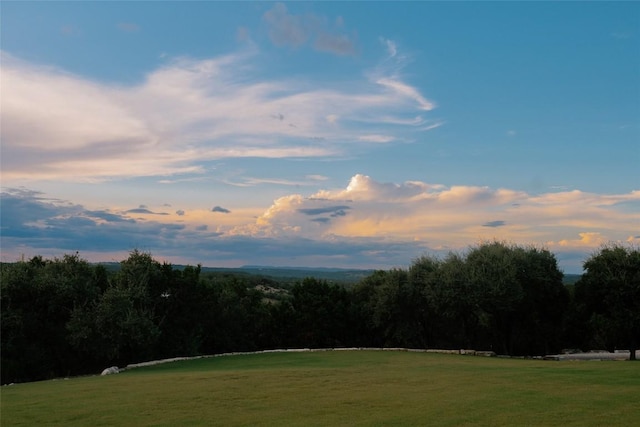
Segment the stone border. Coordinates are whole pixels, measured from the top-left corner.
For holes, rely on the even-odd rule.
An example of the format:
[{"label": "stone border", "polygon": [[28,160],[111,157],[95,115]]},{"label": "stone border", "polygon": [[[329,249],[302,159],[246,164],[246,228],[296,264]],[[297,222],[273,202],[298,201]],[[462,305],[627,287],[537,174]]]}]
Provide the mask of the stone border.
[{"label": "stone border", "polygon": [[[565,354],[529,357],[517,356],[498,355],[492,351],[478,351],[470,349],[451,350],[439,349],[418,349],[394,347],[350,347],[348,348],[322,348],[316,349],[308,348],[286,349],[275,349],[250,352],[234,352],[187,357],[177,357],[130,364],[123,368],[119,368],[119,372],[126,370],[179,361],[200,359],[205,358],[277,353],[291,353],[314,352],[337,351],[399,351],[425,353],[445,354],[468,355],[480,357],[492,357],[522,359],[551,360],[559,361],[568,360],[629,360],[629,351],[618,351],[614,353],[602,352]],[[640,350],[635,353],[640,359]]]}]

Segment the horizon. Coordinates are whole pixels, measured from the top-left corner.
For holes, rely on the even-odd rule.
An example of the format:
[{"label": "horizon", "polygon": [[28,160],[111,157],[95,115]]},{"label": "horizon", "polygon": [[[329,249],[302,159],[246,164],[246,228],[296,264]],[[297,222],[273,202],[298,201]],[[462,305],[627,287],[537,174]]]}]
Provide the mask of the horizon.
[{"label": "horizon", "polygon": [[640,245],[640,45],[639,2],[478,3],[442,2],[293,2],[204,2],[7,2],[2,4],[1,29],[1,234],[2,263],[39,255],[49,258],[77,252],[90,262],[120,262],[136,247],[166,262],[232,269],[251,264],[287,268],[387,269],[408,267],[419,256],[462,252],[481,242],[496,240],[544,248],[553,253],[565,274],[582,274],[582,263],[606,243]]}]

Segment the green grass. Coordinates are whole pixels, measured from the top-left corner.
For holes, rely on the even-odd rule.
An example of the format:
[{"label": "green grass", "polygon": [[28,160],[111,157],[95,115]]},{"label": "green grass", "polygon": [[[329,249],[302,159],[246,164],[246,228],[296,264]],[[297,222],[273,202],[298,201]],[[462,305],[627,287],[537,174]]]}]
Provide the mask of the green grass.
[{"label": "green grass", "polygon": [[640,415],[640,365],[632,362],[563,362],[505,359],[388,351],[344,351],[338,352],[282,353],[232,356],[178,362],[127,371],[118,375],[89,377],[13,385],[1,389],[1,426],[27,425],[106,426],[274,425],[386,425],[462,426],[467,425],[570,426],[635,425]]}]

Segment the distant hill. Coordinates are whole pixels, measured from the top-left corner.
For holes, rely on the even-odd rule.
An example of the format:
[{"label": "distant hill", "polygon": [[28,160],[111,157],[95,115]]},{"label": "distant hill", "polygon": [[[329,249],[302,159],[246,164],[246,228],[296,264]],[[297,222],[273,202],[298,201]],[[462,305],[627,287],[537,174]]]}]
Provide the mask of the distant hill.
[{"label": "distant hill", "polygon": [[374,270],[349,269],[335,268],[320,268],[298,267],[280,267],[258,266],[247,265],[240,268],[239,270],[244,272],[262,275],[266,275],[271,277],[292,278],[296,278],[300,279],[308,277],[313,277],[317,279],[340,282],[356,282],[372,274]]},{"label": "distant hill", "polygon": [[580,274],[565,274],[563,280],[564,285],[573,285],[583,276]]},{"label": "distant hill", "polygon": [[[202,273],[216,273],[245,275],[266,277],[274,279],[287,279],[286,282],[291,282],[309,277],[340,283],[355,283],[368,276],[375,270],[357,269],[297,267],[278,267],[254,265],[246,265],[238,268],[208,267],[202,267]],[[563,280],[564,285],[573,285],[583,276],[580,274],[565,274]],[[110,271],[117,271],[120,267],[120,263],[114,262],[99,263],[104,266]],[[172,265],[177,269],[183,269],[186,265]]]},{"label": "distant hill", "polygon": [[[355,283],[370,275],[374,270],[331,268],[293,267],[279,267],[252,265],[248,265],[237,268],[213,267],[201,267],[202,274],[215,274],[266,277],[272,279],[285,279],[284,281],[290,283],[306,278],[311,277],[321,280],[338,283],[345,284]],[[115,262],[98,263],[103,266],[109,271],[118,271],[121,263]],[[180,270],[184,269],[187,265],[172,264],[173,268]]]}]

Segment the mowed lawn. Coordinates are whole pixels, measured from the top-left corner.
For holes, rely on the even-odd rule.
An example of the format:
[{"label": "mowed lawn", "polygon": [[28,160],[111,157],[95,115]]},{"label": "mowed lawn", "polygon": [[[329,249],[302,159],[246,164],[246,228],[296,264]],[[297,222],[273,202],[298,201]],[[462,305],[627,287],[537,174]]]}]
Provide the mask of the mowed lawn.
[{"label": "mowed lawn", "polygon": [[1,390],[1,426],[25,425],[110,426],[270,425],[275,426],[349,425],[510,426],[600,426],[637,425],[640,419],[640,362],[547,361],[491,358],[393,351],[331,351],[327,352],[279,353],[229,356],[177,362],[126,371],[118,375],[87,377],[4,386]]}]

